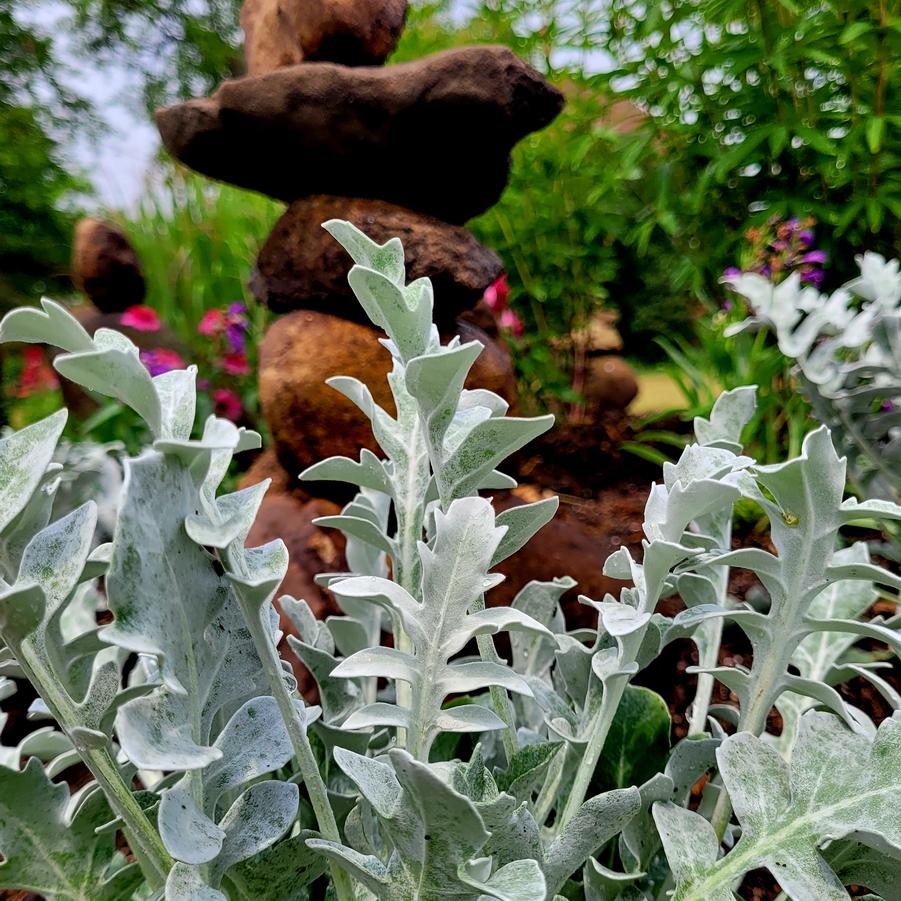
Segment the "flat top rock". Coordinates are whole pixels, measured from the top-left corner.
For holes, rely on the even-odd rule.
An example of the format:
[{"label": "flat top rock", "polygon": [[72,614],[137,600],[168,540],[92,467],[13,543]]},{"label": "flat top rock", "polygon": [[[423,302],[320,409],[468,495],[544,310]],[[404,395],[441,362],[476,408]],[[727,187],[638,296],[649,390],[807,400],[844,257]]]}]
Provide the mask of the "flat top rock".
[{"label": "flat top rock", "polygon": [[431,278],[435,294],[435,313],[441,327],[452,327],[457,314],[474,306],[487,288],[502,272],[502,263],[497,254],[480,244],[469,231],[423,214],[377,200],[319,195],[295,201],[278,221],[261,250],[250,284],[256,297],[278,313],[300,308],[314,309],[368,324],[369,320],[348,285],[347,274],[354,263],[348,254],[320,224],[334,218],[350,221],[380,244],[399,236],[404,246],[408,282],[421,277]]},{"label": "flat top rock", "polygon": [[505,46],[477,46],[452,50],[409,63],[383,68],[342,66],[329,63],[303,63],[263,75],[225,82],[211,98],[174,105],[157,112],[158,126],[167,150],[187,165],[207,175],[287,201],[314,194],[333,194],[384,199],[458,224],[496,203],[507,181],[510,149],[524,136],[549,124],[563,106],[562,94]]}]

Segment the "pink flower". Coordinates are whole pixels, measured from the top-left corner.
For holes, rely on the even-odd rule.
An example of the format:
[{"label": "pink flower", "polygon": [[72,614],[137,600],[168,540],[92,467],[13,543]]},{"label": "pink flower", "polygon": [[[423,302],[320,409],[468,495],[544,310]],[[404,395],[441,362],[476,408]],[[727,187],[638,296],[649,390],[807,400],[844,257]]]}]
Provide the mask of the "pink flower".
[{"label": "pink flower", "polygon": [[507,306],[509,299],[509,287],[507,283],[505,275],[501,275],[498,279],[487,288],[483,294],[483,298],[490,309],[496,313],[503,311]]},{"label": "pink flower", "polygon": [[58,388],[59,383],[55,373],[50,367],[45,359],[43,350],[36,346],[28,346],[23,349],[23,365],[14,392],[16,397],[23,398],[32,394]]},{"label": "pink flower", "polygon": [[250,374],[251,370],[245,353],[241,352],[233,352],[223,355],[220,362],[223,370],[230,375],[239,376]]},{"label": "pink flower", "polygon": [[145,350],[140,351],[140,359],[153,377],[177,369],[185,368],[185,363],[178,353],[170,349],[164,348]]},{"label": "pink flower", "polygon": [[509,309],[504,309],[501,313],[499,320],[499,324],[501,328],[511,331],[514,336],[518,337],[522,335],[524,331],[524,327],[522,321],[515,312]]},{"label": "pink flower", "polygon": [[221,309],[211,309],[206,311],[198,324],[197,329],[199,334],[207,336],[212,336],[221,332],[225,325],[225,318]]},{"label": "pink flower", "polygon": [[224,388],[213,390],[212,396],[214,404],[214,411],[217,416],[236,422],[242,418],[244,411],[242,402],[240,397],[237,393],[230,389]]},{"label": "pink flower", "polygon": [[120,315],[120,324],[142,332],[155,332],[160,330],[161,324],[158,314],[154,309],[145,305],[135,305],[130,307]]}]

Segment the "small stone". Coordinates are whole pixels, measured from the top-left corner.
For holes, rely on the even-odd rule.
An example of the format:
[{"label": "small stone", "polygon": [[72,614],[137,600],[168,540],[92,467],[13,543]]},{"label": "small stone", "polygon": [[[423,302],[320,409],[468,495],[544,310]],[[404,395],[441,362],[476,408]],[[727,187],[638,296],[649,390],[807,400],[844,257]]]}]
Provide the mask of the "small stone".
[{"label": "small stone", "polygon": [[145,296],[145,283],[139,260],[126,235],[119,229],[109,224],[93,218],[85,218],[76,223],[73,252],[73,279],[77,287],[88,296],[99,310],[106,313],[120,312],[133,305],[140,304]]},{"label": "small stone", "polygon": [[602,355],[589,358],[584,387],[582,392],[585,399],[586,410],[589,416],[601,411],[615,409],[625,409],[638,393],[638,384],[633,370],[623,358],[615,355]]},{"label": "small stone", "polygon": [[457,315],[475,305],[485,290],[500,274],[503,268],[499,256],[478,242],[470,232],[429,216],[380,201],[321,195],[295,201],[278,221],[260,252],[250,285],[256,297],[278,313],[300,308],[313,309],[361,322],[369,322],[346,281],[353,262],[349,255],[321,225],[330,219],[349,220],[379,244],[395,236],[402,240],[407,267],[407,282],[427,275],[432,281],[435,294],[435,313],[439,326],[451,326]]},{"label": "small stone", "polygon": [[[393,415],[395,410],[386,377],[391,365],[389,354],[377,341],[383,335],[375,329],[315,311],[294,311],[277,320],[270,326],[259,347],[259,387],[263,414],[270,428],[279,460],[292,476],[330,455],[345,455],[357,460],[362,446],[380,454],[367,418],[347,399],[325,384],[326,379],[336,375],[353,376],[366,384],[376,402]],[[462,340],[479,339],[487,346],[472,368],[467,386],[491,389],[510,401],[514,400],[515,388],[511,361],[505,349],[474,326],[466,323],[459,326]],[[322,483],[322,492],[329,491],[327,483]],[[318,492],[321,487],[310,484]]]},{"label": "small stone", "polygon": [[407,0],[268,0],[244,0],[240,18],[245,34],[245,56],[249,75],[257,75],[299,63],[304,60],[332,62],[350,66],[380,65],[394,49],[403,27],[407,8]]},{"label": "small stone", "polygon": [[383,68],[350,68],[330,63],[307,63],[224,83],[211,98],[180,103],[158,111],[157,121],[165,146],[173,156],[203,174],[289,202],[315,193],[375,198],[428,213],[452,223],[462,223],[496,203],[506,184],[511,148],[526,135],[547,125],[561,111],[563,95],[505,46],[475,46],[447,51],[416,61]]}]

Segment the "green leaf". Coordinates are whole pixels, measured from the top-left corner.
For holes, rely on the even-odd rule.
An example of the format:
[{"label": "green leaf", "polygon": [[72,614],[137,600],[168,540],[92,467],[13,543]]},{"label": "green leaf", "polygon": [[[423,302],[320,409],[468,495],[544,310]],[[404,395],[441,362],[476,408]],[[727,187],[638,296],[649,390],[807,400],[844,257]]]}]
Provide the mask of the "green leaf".
[{"label": "green leaf", "polygon": [[520,802],[530,800],[533,791],[538,787],[554,757],[565,750],[561,742],[543,742],[538,744],[531,744],[520,748],[509,762],[506,770],[494,772],[494,776],[498,789],[514,796]]},{"label": "green leaf", "polygon": [[718,861],[718,844],[709,825],[698,815],[669,804],[655,805],[654,813],[677,884],[674,898],[683,901],[731,898],[730,886],[748,871],[765,866],[789,896],[798,898],[839,899],[848,897],[840,879],[826,864],[819,849],[831,841],[853,837],[887,854],[901,857],[901,817],[897,802],[901,788],[901,720],[897,716],[883,721],[873,739],[850,732],[834,715],[811,712],[802,717],[790,765],[760,739],[743,732],[725,739],[717,754],[720,771],[743,831],[733,851]]},{"label": "green leaf", "polygon": [[495,524],[493,509],[488,500],[476,497],[453,501],[446,514],[436,511],[434,547],[420,544],[422,604],[394,582],[374,577],[357,577],[333,583],[330,587],[340,601],[366,599],[387,609],[402,625],[412,644],[411,652],[384,648],[367,649],[350,656],[331,671],[331,678],[389,678],[411,684],[413,697],[410,709],[393,708],[385,703],[370,704],[351,714],[343,726],[351,730],[381,724],[400,724],[409,728],[408,746],[421,759],[428,759],[428,750],[439,731],[468,731],[499,728],[503,725],[494,713],[476,704],[444,711],[441,704],[450,693],[466,693],[495,684],[526,695],[531,693],[525,682],[510,668],[492,661],[450,663],[472,637],[514,629],[549,635],[547,629],[519,611],[498,608],[469,613],[483,593],[499,580],[487,573],[503,533]]},{"label": "green leaf", "polygon": [[872,117],[866,121],[866,133],[867,143],[871,153],[875,154],[879,153],[882,147],[882,142],[885,129],[885,119],[881,117]]},{"label": "green leaf", "polygon": [[643,687],[629,685],[626,688],[607,737],[598,765],[597,778],[602,789],[623,788],[633,785],[640,785],[664,767],[669,750],[670,717],[666,703],[657,693]]},{"label": "green leaf", "polygon": [[0,865],[0,886],[10,889],[33,892],[51,899],[70,899],[74,901],[119,901],[130,896],[142,879],[136,866],[110,871],[116,849],[116,833],[96,834],[95,830],[112,818],[103,793],[93,791],[69,818],[70,793],[66,784],[52,784],[37,758],[32,758],[24,769],[20,771],[0,767],[0,852],[6,860]]},{"label": "green leaf", "polygon": [[226,880],[237,889],[236,896],[241,901],[259,901],[262,897],[269,901],[307,901],[309,885],[322,875],[326,868],[323,856],[308,848],[306,840],[315,836],[313,832],[303,831],[226,870]]},{"label": "green leaf", "polygon": [[0,440],[0,536],[4,533],[23,510],[41,482],[50,463],[57,443],[67,420],[67,411],[61,410],[34,424],[18,431]]}]

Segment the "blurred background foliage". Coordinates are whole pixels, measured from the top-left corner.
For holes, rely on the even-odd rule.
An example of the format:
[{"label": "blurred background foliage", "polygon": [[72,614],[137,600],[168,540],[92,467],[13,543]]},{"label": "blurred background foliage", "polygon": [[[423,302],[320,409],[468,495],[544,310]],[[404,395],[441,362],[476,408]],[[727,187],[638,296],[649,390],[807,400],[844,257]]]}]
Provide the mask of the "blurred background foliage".
[{"label": "blurred background foliage", "polygon": [[[404,61],[470,42],[504,42],[546,74],[567,95],[566,109],[552,125],[516,147],[509,186],[498,205],[469,224],[479,238],[499,251],[507,267],[511,305],[526,325],[514,351],[525,396],[536,407],[575,402],[573,355],[558,338],[580,330],[599,307],[618,311],[626,355],[640,365],[670,367],[689,415],[707,410],[716,389],[756,380],[767,387],[762,420],[777,423],[764,442],[791,446],[807,413],[773,348],[721,337],[722,271],[742,258],[750,231],[774,217],[814,217],[818,247],[845,266],[864,248],[897,256],[901,205],[901,94],[901,3],[896,0],[670,0],[654,4],[630,0],[413,0],[405,34],[390,62]],[[0,59],[1,290],[5,299],[57,288],[64,273],[72,216],[85,186],[61,165],[59,141],[67,124],[90,122],[84,100],[66,95],[56,78],[52,42],[18,25],[9,0],[0,0],[3,49]],[[109,211],[130,233],[147,269],[148,301],[183,340],[197,344],[196,324],[206,309],[247,298],[245,283],[257,249],[281,208],[274,202],[186,174],[162,160],[137,211]],[[242,70],[239,0],[67,0],[73,34],[86,55],[123,58],[140,75],[145,108],[177,98],[201,95]],[[838,266],[826,266],[825,289],[841,283],[851,274]],[[264,312],[251,305],[252,337],[264,327]]]}]

